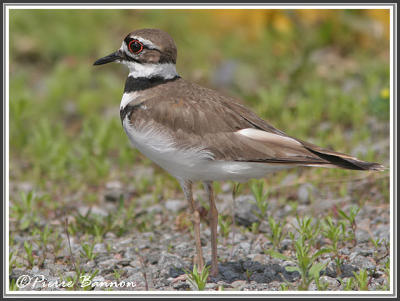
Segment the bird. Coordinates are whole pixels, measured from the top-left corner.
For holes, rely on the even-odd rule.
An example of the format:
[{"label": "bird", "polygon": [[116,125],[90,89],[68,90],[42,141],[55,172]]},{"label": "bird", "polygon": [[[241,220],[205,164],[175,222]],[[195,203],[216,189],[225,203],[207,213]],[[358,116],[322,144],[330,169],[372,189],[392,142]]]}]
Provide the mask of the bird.
[{"label": "bird", "polygon": [[355,157],[320,147],[311,143],[295,138],[274,127],[257,115],[238,100],[219,92],[188,81],[179,76],[176,69],[177,55],[177,47],[172,37],[161,29],[145,28],[132,31],[123,39],[121,47],[114,52],[95,61],[94,66],[114,62],[128,66],[129,71],[120,105],[120,117],[123,128],[134,147],[177,179],[191,210],[196,250],[194,261],[200,271],[204,269],[204,262],[200,237],[200,210],[193,199],[192,186],[194,182],[203,182],[210,206],[208,217],[211,230],[211,276],[218,276],[217,239],[218,214],[213,187],[213,181],[225,181],[246,182],[253,178],[260,179],[275,171],[301,166],[338,168],[356,170],[370,170],[379,171],[385,169],[381,164],[363,161]]}]

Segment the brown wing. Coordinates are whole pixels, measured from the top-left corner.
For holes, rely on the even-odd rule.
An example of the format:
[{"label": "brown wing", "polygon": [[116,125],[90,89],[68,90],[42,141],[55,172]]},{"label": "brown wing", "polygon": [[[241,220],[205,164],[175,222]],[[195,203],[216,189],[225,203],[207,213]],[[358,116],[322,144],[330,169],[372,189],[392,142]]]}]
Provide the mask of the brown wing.
[{"label": "brown wing", "polygon": [[[136,111],[130,115],[130,119],[133,124],[150,124],[170,133],[174,137],[176,144],[182,147],[200,147],[214,153],[214,160],[242,161],[251,162],[304,165],[333,165],[345,168],[356,169],[373,169],[379,165],[360,161],[353,157],[323,149],[311,144],[288,136],[283,132],[270,125],[248,109],[231,99],[213,90],[207,89],[180,79],[167,85],[160,85],[152,89],[151,94],[152,98],[145,100],[140,107],[136,105]],[[253,129],[250,136],[241,134],[243,129]]]}]

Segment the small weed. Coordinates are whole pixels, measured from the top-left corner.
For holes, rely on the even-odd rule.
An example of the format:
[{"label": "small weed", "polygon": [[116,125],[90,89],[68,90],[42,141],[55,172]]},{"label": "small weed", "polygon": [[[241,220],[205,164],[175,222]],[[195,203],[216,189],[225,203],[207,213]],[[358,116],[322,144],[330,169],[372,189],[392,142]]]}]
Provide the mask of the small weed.
[{"label": "small weed", "polygon": [[16,279],[11,279],[10,284],[9,282],[9,287],[10,291],[18,291],[19,289],[19,288],[16,284]]},{"label": "small weed", "polygon": [[258,222],[254,222],[251,224],[250,231],[254,234],[255,234],[259,233],[259,229],[260,223]]},{"label": "small weed", "polygon": [[273,217],[271,216],[268,217],[268,222],[271,230],[271,234],[266,236],[268,237],[268,238],[273,244],[274,248],[279,249],[281,241],[282,241],[285,236],[283,232],[283,228],[280,221],[277,223]]},{"label": "small weed", "polygon": [[339,209],[338,210],[338,214],[345,220],[350,224],[351,228],[352,231],[348,231],[349,237],[349,239],[353,241],[353,246],[357,245],[356,244],[356,240],[355,233],[357,228],[356,221],[356,217],[360,210],[360,208],[354,206],[350,208],[350,212],[347,214],[343,211]]},{"label": "small weed", "polygon": [[94,248],[94,243],[91,244],[85,243],[82,246],[82,250],[80,251],[81,255],[85,257],[89,260],[93,260],[98,255],[93,252]]},{"label": "small weed", "polygon": [[185,273],[188,281],[200,291],[204,290],[205,286],[206,286],[207,280],[209,274],[210,266],[205,266],[202,271],[198,271],[197,265],[194,265],[192,271],[185,270]]},{"label": "small weed", "polygon": [[340,282],[343,287],[343,290],[346,291],[350,291],[354,289],[355,287],[354,278],[350,277],[352,278],[348,278],[348,280],[346,281],[339,279]]},{"label": "small weed", "polygon": [[33,247],[30,243],[29,243],[26,241],[24,241],[24,247],[26,254],[26,258],[29,264],[30,269],[34,264]]},{"label": "small weed", "polygon": [[312,245],[311,241],[315,241],[317,235],[320,231],[320,224],[317,222],[313,222],[312,218],[306,217],[301,219],[297,218],[298,227],[295,228],[301,236],[296,239],[294,233],[290,232],[288,233],[293,243],[295,251],[295,255],[294,258],[284,255],[271,249],[266,251],[267,254],[282,260],[293,262],[294,266],[286,266],[286,270],[290,272],[297,271],[301,277],[301,282],[298,289],[301,290],[307,290],[311,282],[314,280],[318,286],[322,287],[319,283],[320,272],[326,267],[326,265],[318,262],[319,257],[324,254],[330,252],[330,250],[326,248],[319,249],[313,252],[309,246]]},{"label": "small weed", "polygon": [[281,283],[280,286],[279,290],[280,289],[282,291],[288,291],[289,289],[289,285],[285,283]]},{"label": "small weed", "polygon": [[318,219],[314,222],[312,218],[307,216],[302,219],[299,218],[299,216],[296,216],[297,226],[298,224],[297,228],[295,225],[294,227],[300,235],[302,237],[306,240],[310,241],[310,244],[314,245],[316,240],[316,239],[321,231],[321,229],[320,224]]},{"label": "small weed", "polygon": [[16,200],[10,208],[10,216],[17,220],[19,225],[19,230],[23,231],[28,229],[39,222],[39,218],[36,210],[33,209],[37,206],[36,201],[37,203],[37,198],[31,190],[30,192],[26,193],[21,191],[19,200]]},{"label": "small weed", "polygon": [[246,275],[246,279],[248,283],[250,283],[250,279],[253,273],[253,272],[247,269],[246,269],[245,273]]},{"label": "small weed", "polygon": [[268,206],[267,197],[268,199],[268,191],[264,193],[264,182],[265,181],[261,180],[260,181],[256,181],[252,182],[251,187],[250,185],[252,193],[255,198],[256,202],[256,204],[260,212],[255,212],[259,219],[263,220],[265,217],[267,212]]},{"label": "small weed", "polygon": [[120,281],[121,277],[121,275],[120,271],[119,271],[115,269],[114,270],[114,276],[117,281]]},{"label": "small weed", "polygon": [[18,251],[15,251],[15,253],[12,251],[10,251],[9,256],[9,272],[10,274],[15,267],[19,267],[19,264],[17,264],[17,260],[16,259],[18,256]]},{"label": "small weed", "polygon": [[368,273],[365,269],[361,269],[358,273],[353,272],[358,290],[368,290],[368,281],[369,283],[368,277]]},{"label": "small weed", "polygon": [[231,230],[231,228],[232,222],[231,222],[229,217],[224,217],[220,215],[218,217],[218,222],[222,236],[224,239],[224,245],[226,245],[226,242],[228,237]]},{"label": "small weed", "polygon": [[322,234],[331,241],[331,243],[328,247],[329,250],[334,254],[334,258],[336,266],[336,271],[339,276],[341,274],[341,270],[342,260],[339,253],[339,247],[338,245],[340,240],[343,239],[345,226],[344,223],[335,224],[330,216],[329,216],[327,217],[326,217],[322,225],[323,231],[322,229]]}]

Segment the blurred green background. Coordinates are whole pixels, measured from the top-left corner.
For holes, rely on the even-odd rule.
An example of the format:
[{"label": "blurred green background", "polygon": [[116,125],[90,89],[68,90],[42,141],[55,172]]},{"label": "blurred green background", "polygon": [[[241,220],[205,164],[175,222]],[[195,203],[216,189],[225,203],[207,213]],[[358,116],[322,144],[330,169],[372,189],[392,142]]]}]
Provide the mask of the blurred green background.
[{"label": "blurred green background", "polygon": [[[181,194],[176,181],[157,167],[151,176],[134,177],[142,167],[153,166],[149,160],[131,148],[119,121],[119,105],[127,72],[124,66],[112,64],[100,68],[92,66],[95,60],[118,49],[125,35],[135,29],[148,27],[164,29],[174,38],[178,48],[178,72],[184,78],[225,92],[238,98],[272,124],[290,135],[339,151],[356,155],[363,159],[389,164],[389,10],[93,10],[10,10],[10,159],[11,201],[18,200],[20,183],[27,183],[51,201],[40,203],[38,215],[51,218],[52,211],[74,201],[78,204],[101,202],[100,194],[107,182],[114,180],[135,185],[137,193],[151,193],[159,199]],[[303,175],[316,185],[323,185],[326,179],[353,176],[354,172],[325,169],[298,169],[290,172],[282,172],[268,180],[270,184],[279,184],[288,173]],[[372,175],[371,185],[389,199],[388,176]],[[330,184],[337,192],[342,191],[340,184]],[[285,197],[286,190],[278,192]]]}]

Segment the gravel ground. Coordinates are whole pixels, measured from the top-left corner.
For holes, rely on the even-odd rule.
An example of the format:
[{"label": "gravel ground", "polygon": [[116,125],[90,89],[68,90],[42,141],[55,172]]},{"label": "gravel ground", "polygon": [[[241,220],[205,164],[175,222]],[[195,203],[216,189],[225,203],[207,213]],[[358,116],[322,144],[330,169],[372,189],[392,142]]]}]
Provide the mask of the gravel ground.
[{"label": "gravel ground", "polygon": [[[145,232],[133,231],[119,238],[111,232],[106,233],[103,243],[97,243],[94,247],[95,258],[91,261],[79,255],[82,250],[82,244],[77,237],[71,236],[70,241],[75,260],[83,271],[89,274],[99,270],[93,281],[123,281],[133,283],[133,287],[112,287],[111,290],[145,290],[146,286],[151,290],[175,290],[182,291],[195,289],[182,275],[185,269],[191,269],[195,248],[193,237],[188,229],[181,229],[182,220],[189,218],[189,208],[184,200],[172,199],[150,207],[139,209],[137,215],[153,212],[155,232]],[[246,229],[257,220],[257,208],[251,195],[241,195],[235,201],[235,216],[237,225],[227,238],[220,237],[218,245],[219,267],[219,275],[214,278],[210,277],[206,287],[207,290],[216,290],[222,286],[225,290],[279,290],[284,283],[295,290],[300,280],[299,272],[287,272],[284,267],[293,263],[266,255],[264,251],[273,247],[266,237],[269,230],[267,222],[262,220],[257,234]],[[322,272],[321,282],[326,284],[328,290],[344,290],[339,279],[346,280],[361,269],[366,269],[370,274],[368,290],[374,290],[388,282],[384,272],[384,263],[388,257],[384,245],[377,249],[370,243],[370,237],[389,240],[389,204],[371,204],[367,202],[361,209],[357,216],[356,245],[350,242],[340,247],[340,255],[343,260],[342,275],[337,275],[335,264],[331,253],[325,254],[319,259],[328,265]],[[64,241],[62,250],[56,256],[49,250],[41,267],[35,266],[27,270],[23,244],[24,240],[33,241],[33,253],[36,259],[45,256],[32,237],[23,236],[20,231],[14,233],[15,244],[9,249],[13,251],[19,250],[16,263],[20,265],[11,271],[10,278],[16,280],[22,275],[36,276],[43,275],[45,282],[49,283],[76,276],[76,272],[71,260],[67,242],[67,237],[60,224],[60,240]],[[278,220],[286,219],[285,230],[291,230],[296,223],[295,215],[309,214],[318,217],[334,205],[338,206],[347,211],[351,205],[347,198],[333,200],[329,199],[310,202],[310,192],[317,196],[322,193],[310,184],[304,184],[297,189],[299,204],[295,213],[290,205],[279,205],[278,201],[271,198],[268,210]],[[106,211],[116,207],[115,196],[124,192],[117,183],[109,183],[104,194],[104,207],[92,207],[92,214],[107,215]],[[224,185],[224,192],[218,196],[217,206],[220,214],[231,215],[232,203],[229,187]],[[210,264],[211,256],[210,231],[205,219],[201,226],[201,236],[205,260]],[[290,256],[293,252],[292,241],[287,238],[282,241],[280,252]],[[34,290],[62,290],[66,288],[42,287],[38,284]],[[326,246],[330,241],[320,240],[320,247]],[[316,290],[316,283],[311,283],[309,290]],[[195,195],[204,197],[204,193],[196,190]],[[83,207],[78,210],[84,214],[89,208]],[[27,285],[23,290],[32,290],[32,285]],[[105,290],[97,286],[94,290]],[[119,279],[114,272],[118,271]]]}]

